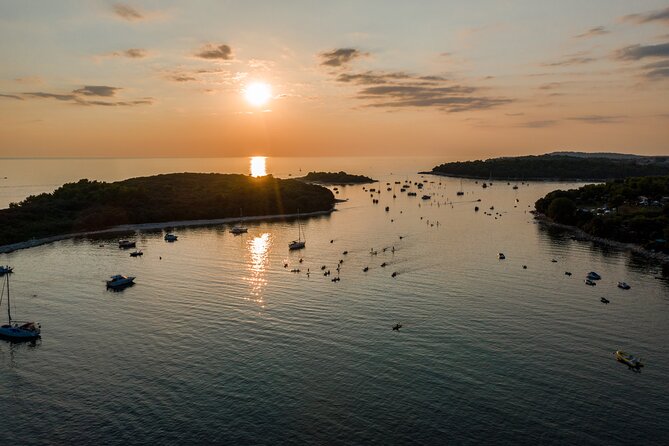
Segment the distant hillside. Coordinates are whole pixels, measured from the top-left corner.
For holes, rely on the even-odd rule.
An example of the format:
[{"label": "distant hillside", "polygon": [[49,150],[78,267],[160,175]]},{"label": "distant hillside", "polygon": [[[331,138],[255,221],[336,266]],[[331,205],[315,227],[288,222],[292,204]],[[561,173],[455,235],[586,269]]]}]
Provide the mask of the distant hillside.
[{"label": "distant hillside", "polygon": [[20,203],[12,203],[9,208],[0,210],[0,245],[75,232],[98,230],[124,224],[157,223],[184,220],[219,219],[239,216],[242,208],[245,216],[292,214],[299,210],[304,213],[330,210],[335,202],[334,195],[327,188],[290,179],[284,180],[268,176],[257,178],[243,175],[180,173],[137,178],[111,183],[83,179],[76,183],[68,183],[52,192],[29,197]]},{"label": "distant hillside", "polygon": [[600,181],[632,177],[669,175],[669,157],[648,157],[631,155],[609,154],[590,154],[575,152],[558,152],[549,154],[534,156],[510,157],[471,161],[446,163],[435,167],[430,173],[449,176],[487,179],[538,180],[585,180]]},{"label": "distant hillside", "polygon": [[343,171],[338,172],[309,172],[305,177],[295,178],[298,180],[317,183],[334,185],[361,184],[373,183],[375,180],[366,176],[360,175],[349,174]]}]

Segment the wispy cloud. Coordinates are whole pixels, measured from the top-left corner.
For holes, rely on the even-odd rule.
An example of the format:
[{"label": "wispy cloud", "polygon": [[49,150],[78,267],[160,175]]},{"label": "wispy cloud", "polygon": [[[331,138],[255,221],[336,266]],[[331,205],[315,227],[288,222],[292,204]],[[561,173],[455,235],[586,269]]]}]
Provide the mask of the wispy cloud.
[{"label": "wispy cloud", "polygon": [[611,33],[605,27],[601,26],[599,26],[591,28],[583,33],[573,36],[576,38],[589,38],[607,34]]},{"label": "wispy cloud", "polygon": [[139,59],[147,57],[148,53],[147,50],[139,48],[131,48],[125,50],[109,53],[109,56],[116,57],[123,57],[133,59]]},{"label": "wispy cloud", "polygon": [[567,120],[578,121],[593,124],[607,124],[618,123],[622,122],[628,118],[624,115],[584,115],[582,116],[568,117]]},{"label": "wispy cloud", "polygon": [[117,92],[123,89],[119,87],[101,86],[93,86],[89,85],[75,90],[69,93],[59,93],[38,91],[36,92],[25,92],[18,95],[18,99],[53,99],[58,101],[67,102],[77,105],[86,106],[126,106],[149,105],[155,102],[154,98],[148,97],[132,100],[110,100],[88,99],[91,98],[111,98],[115,97]]},{"label": "wispy cloud", "polygon": [[125,20],[130,21],[138,21],[144,19],[145,15],[133,7],[123,3],[116,3],[112,5],[113,12],[119,17]]},{"label": "wispy cloud", "polygon": [[176,82],[185,82],[196,81],[197,79],[196,77],[186,74],[171,74],[167,76],[167,79]]},{"label": "wispy cloud", "polygon": [[441,76],[417,76],[402,72],[383,72],[365,71],[367,72],[355,73],[341,73],[336,78],[337,82],[351,83],[361,85],[376,85],[399,81],[425,82],[446,81],[447,79]]},{"label": "wispy cloud", "polygon": [[369,54],[354,48],[340,48],[320,53],[319,56],[321,59],[321,65],[332,67],[340,67],[346,65],[353,60],[368,56]]},{"label": "wispy cloud", "polygon": [[661,43],[663,44],[651,45],[640,45],[638,44],[625,47],[618,50],[614,53],[614,57],[621,60],[638,60],[651,57],[669,57],[669,43]]},{"label": "wispy cloud", "polygon": [[25,99],[20,96],[12,94],[0,94],[0,98],[13,99],[18,100],[22,100]]},{"label": "wispy cloud", "polygon": [[646,71],[645,76],[650,79],[656,79],[669,78],[669,59],[665,59],[657,62],[644,65],[643,67]]},{"label": "wispy cloud", "polygon": [[117,91],[122,89],[118,87],[102,86],[96,86],[88,85],[78,89],[74,90],[73,93],[85,96],[93,96],[110,97],[115,96]]},{"label": "wispy cloud", "polygon": [[625,21],[637,23],[642,24],[653,22],[662,22],[669,25],[669,6],[668,8],[648,12],[644,13],[631,14],[623,17],[622,20]]},{"label": "wispy cloud", "polygon": [[596,61],[596,58],[589,56],[589,53],[585,52],[579,52],[573,54],[567,55],[561,59],[557,61],[553,62],[548,62],[541,64],[544,66],[551,67],[555,67],[577,65],[588,63]]},{"label": "wispy cloud", "polygon": [[556,120],[535,120],[533,121],[529,121],[522,123],[518,124],[517,127],[532,128],[543,128],[552,127],[558,124],[560,122]]},{"label": "wispy cloud", "polygon": [[211,44],[207,44],[195,53],[195,56],[200,58],[214,60],[229,60],[233,58],[232,50],[230,46],[226,44],[215,45]]}]

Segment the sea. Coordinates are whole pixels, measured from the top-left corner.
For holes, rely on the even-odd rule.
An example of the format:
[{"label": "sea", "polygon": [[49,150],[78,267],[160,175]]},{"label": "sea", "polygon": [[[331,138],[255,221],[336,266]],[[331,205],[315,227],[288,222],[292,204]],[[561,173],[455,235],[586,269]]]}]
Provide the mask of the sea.
[{"label": "sea", "polygon": [[[135,259],[118,247],[116,235],[70,239],[0,255],[0,264],[15,267],[10,279],[13,317],[41,322],[42,338],[34,344],[0,343],[0,438],[7,444],[34,445],[73,444],[125,445],[144,444],[328,444],[669,445],[669,282],[661,278],[659,264],[620,249],[575,239],[567,232],[538,224],[530,212],[536,200],[552,190],[579,187],[581,183],[493,181],[486,189],[481,181],[418,174],[448,160],[433,158],[267,158],[260,161],[246,158],[196,159],[0,159],[0,208],[81,178],[110,181],[169,172],[269,173],[282,178],[298,177],[312,170],[343,171],[374,177],[375,184],[331,187],[341,201],[333,214],[311,218],[247,222],[248,234],[230,234],[232,224],[145,231],[127,234],[145,254]],[[107,291],[104,281],[114,274],[134,275],[136,284],[119,292]],[[614,359],[616,349],[639,356],[646,365],[637,373]],[[288,243],[297,237],[300,224],[305,235],[306,249],[289,252]],[[590,270],[603,276],[594,287],[583,281]],[[167,230],[179,236],[173,244],[163,240]],[[617,288],[618,280],[632,285],[630,291]],[[0,315],[7,309],[4,295]]]}]

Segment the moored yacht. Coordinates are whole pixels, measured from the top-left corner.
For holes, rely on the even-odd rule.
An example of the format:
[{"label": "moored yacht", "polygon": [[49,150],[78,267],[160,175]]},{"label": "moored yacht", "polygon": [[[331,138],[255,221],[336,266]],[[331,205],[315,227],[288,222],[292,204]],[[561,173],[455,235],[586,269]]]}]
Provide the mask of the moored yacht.
[{"label": "moored yacht", "polygon": [[625,282],[618,282],[617,287],[622,289],[624,290],[628,290],[632,287]]},{"label": "moored yacht", "polygon": [[11,267],[8,265],[6,266],[0,266],[0,275],[8,274],[13,272],[13,267]]},{"label": "moored yacht", "polygon": [[106,282],[107,287],[112,289],[117,288],[121,288],[129,285],[134,283],[135,277],[131,276],[119,275],[113,275]]},{"label": "moored yacht", "polygon": [[240,210],[240,223],[234,226],[230,231],[233,234],[241,234],[246,233],[248,232],[248,228],[243,225],[244,220],[243,216],[243,212],[241,208]]},{"label": "moored yacht", "polygon": [[298,209],[298,216],[297,220],[298,224],[298,239],[290,242],[288,246],[290,251],[291,250],[296,250],[304,248],[306,244],[306,240],[302,240],[302,230],[300,220],[300,214]]},{"label": "moored yacht", "polygon": [[[12,319],[11,310],[11,305],[9,283],[9,275],[6,274],[5,285],[2,289],[6,289],[7,295],[6,303],[7,307],[8,323],[4,325],[0,326],[0,338],[15,342],[32,341],[37,339],[40,337],[41,327],[39,323],[31,321],[18,321]],[[2,295],[0,295],[0,303],[2,300]]]}]

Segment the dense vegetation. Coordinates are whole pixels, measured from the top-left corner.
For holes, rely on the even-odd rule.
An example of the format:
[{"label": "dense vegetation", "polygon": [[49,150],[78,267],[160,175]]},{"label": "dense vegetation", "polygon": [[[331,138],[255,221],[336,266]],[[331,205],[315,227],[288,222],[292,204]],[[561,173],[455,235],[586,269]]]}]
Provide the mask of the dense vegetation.
[{"label": "dense vegetation", "polygon": [[587,185],[578,189],[553,191],[537,201],[535,205],[536,210],[556,222],[576,226],[594,236],[639,244],[648,248],[669,252],[669,177],[656,177],[628,178],[624,180],[617,180],[601,184]]},{"label": "dense vegetation", "polygon": [[339,172],[310,172],[305,176],[297,179],[300,180],[325,184],[339,185],[352,184],[363,184],[376,182],[375,180],[363,175],[354,175],[341,171]]},{"label": "dense vegetation", "polygon": [[433,168],[432,173],[445,175],[478,178],[529,180],[551,179],[556,180],[602,180],[615,179],[639,176],[652,176],[669,175],[669,157],[638,157],[632,158],[616,157],[608,158],[600,156],[577,156],[561,154],[548,154],[546,155],[500,158],[462,162],[455,162],[443,164]]},{"label": "dense vegetation", "polygon": [[327,188],[294,180],[282,180],[268,176],[257,178],[241,175],[181,173],[135,178],[113,183],[85,180],[64,185],[53,192],[28,197],[21,203],[12,203],[8,209],[0,210],[0,245],[66,233],[101,229],[123,224],[127,224],[238,217],[242,208],[245,216],[268,215],[302,212],[330,210],[334,203],[334,196]]}]

